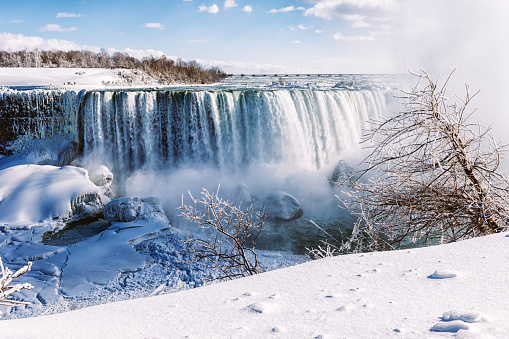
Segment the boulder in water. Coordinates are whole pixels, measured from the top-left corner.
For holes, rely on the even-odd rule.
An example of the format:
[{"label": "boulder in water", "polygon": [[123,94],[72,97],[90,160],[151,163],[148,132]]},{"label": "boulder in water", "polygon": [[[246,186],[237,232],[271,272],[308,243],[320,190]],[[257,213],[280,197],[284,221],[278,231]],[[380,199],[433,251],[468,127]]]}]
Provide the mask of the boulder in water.
[{"label": "boulder in water", "polygon": [[123,197],[111,201],[104,207],[104,219],[111,222],[128,222],[137,219],[141,219],[145,220],[155,218],[162,219],[167,221],[166,215],[165,215],[162,202],[159,198],[155,197],[140,198],[138,197]]},{"label": "boulder in water", "polygon": [[354,170],[353,168],[349,166],[347,162],[343,160],[340,160],[333,170],[332,178],[332,182],[333,184],[338,183],[340,184],[346,181],[351,181]]},{"label": "boulder in water", "polygon": [[303,215],[303,211],[300,207],[300,203],[296,198],[289,194],[281,191],[276,191],[269,194],[265,199],[263,203],[265,216],[270,220],[281,221],[290,221],[295,220],[299,218]]}]

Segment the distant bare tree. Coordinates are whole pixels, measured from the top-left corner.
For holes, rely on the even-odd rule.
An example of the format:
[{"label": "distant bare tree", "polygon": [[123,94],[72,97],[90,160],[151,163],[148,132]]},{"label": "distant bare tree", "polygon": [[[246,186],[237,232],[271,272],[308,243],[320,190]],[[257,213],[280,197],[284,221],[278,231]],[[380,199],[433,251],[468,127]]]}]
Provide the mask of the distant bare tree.
[{"label": "distant bare tree", "polygon": [[365,159],[366,169],[353,174],[354,177],[369,178],[368,182],[353,180],[343,182],[350,189],[348,198],[342,200],[349,210],[358,217],[353,234],[346,243],[336,246],[342,252],[384,250],[410,244],[422,245],[455,241],[504,231],[508,229],[509,203],[509,183],[507,178],[499,172],[500,159],[503,149],[493,138],[489,128],[467,122],[470,114],[467,109],[473,97],[466,85],[466,94],[459,104],[450,104],[446,96],[446,87],[449,77],[440,88],[430,77],[428,73],[415,74],[424,81],[424,86],[417,86],[402,98],[406,100],[405,111],[375,122],[364,137],[364,142],[370,143],[371,154]]},{"label": "distant bare tree", "polygon": [[162,84],[172,84],[176,82],[193,83],[212,83],[220,81],[227,76],[220,68],[216,67],[208,69],[203,68],[200,64],[195,61],[186,62],[180,59],[175,62],[163,56],[156,58],[154,56],[146,57],[141,60],[133,57],[126,53],[116,52],[111,56],[104,49],[97,53],[85,50],[79,51],[75,50],[67,51],[61,51],[57,50],[49,51],[29,51],[26,50],[14,52],[0,51],[0,67],[53,67],[68,68],[72,67],[85,68],[115,68],[136,69],[141,70],[157,80]]},{"label": "distant bare tree", "polygon": [[189,193],[193,203],[189,206],[183,204],[179,208],[181,215],[186,219],[197,223],[202,229],[212,229],[210,236],[204,239],[200,238],[189,239],[195,258],[194,262],[205,262],[207,267],[213,269],[216,275],[211,280],[233,279],[239,277],[253,275],[264,271],[259,263],[254,248],[256,244],[256,240],[264,227],[262,214],[258,213],[253,217],[253,205],[244,210],[239,206],[235,206],[231,203],[222,199],[218,195],[219,190],[214,194],[202,189],[202,199],[196,199]]}]

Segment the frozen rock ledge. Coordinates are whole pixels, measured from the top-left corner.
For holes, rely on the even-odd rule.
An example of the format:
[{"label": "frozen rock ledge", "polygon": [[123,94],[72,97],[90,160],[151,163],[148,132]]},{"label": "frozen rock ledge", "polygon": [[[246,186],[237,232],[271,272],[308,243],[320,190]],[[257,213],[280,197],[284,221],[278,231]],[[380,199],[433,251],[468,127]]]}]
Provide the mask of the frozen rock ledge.
[{"label": "frozen rock ledge", "polygon": [[104,218],[111,222],[128,222],[137,219],[143,219],[145,220],[153,218],[158,218],[167,221],[166,215],[165,215],[162,202],[159,198],[155,197],[140,198],[138,197],[124,197],[113,200],[106,205],[104,209]]}]

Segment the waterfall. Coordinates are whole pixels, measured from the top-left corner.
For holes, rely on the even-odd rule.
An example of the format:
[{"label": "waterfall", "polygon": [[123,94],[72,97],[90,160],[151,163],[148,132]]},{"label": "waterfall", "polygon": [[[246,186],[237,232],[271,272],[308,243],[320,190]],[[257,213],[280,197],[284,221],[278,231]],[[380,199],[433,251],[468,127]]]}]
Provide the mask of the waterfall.
[{"label": "waterfall", "polygon": [[86,93],[80,113],[80,141],[84,155],[92,157],[107,164],[116,172],[132,172],[139,169],[159,170],[178,167],[184,165],[211,165],[220,169],[229,167],[237,168],[254,163],[284,163],[299,168],[318,169],[337,159],[338,154],[353,147],[358,141],[362,130],[368,120],[382,114],[386,106],[387,93],[380,88],[354,90],[336,89],[323,90],[295,89],[262,90],[258,89],[230,90],[93,91]]}]

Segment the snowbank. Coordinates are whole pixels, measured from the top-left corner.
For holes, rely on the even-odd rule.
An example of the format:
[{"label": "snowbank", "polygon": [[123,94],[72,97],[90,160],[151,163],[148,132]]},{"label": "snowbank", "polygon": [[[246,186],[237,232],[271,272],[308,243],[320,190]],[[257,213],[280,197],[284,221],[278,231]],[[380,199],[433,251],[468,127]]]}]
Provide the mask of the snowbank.
[{"label": "snowbank", "polygon": [[89,179],[86,169],[71,166],[59,167],[45,165],[20,165],[0,170],[0,224],[28,224],[56,218],[66,219],[82,212],[94,212],[89,209],[98,209],[102,207],[98,189]]},{"label": "snowbank", "polygon": [[[509,235],[505,233],[439,246],[390,252],[349,255],[321,260],[228,282],[166,295],[102,305],[55,315],[1,322],[2,336],[21,338],[43,337],[52,338],[89,338],[93,337],[132,338],[148,337],[249,338],[446,338],[457,332],[457,338],[505,338],[509,332],[509,316],[507,282],[509,274]],[[432,279],[431,274],[439,270],[454,272],[453,278]]]}]

